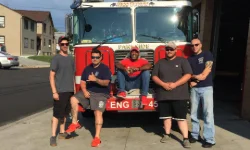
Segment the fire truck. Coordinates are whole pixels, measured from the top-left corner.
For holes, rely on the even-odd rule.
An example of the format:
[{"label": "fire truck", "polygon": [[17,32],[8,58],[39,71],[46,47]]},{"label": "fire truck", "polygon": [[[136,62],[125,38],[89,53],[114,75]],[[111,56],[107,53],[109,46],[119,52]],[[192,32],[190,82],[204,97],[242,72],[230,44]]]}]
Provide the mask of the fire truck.
[{"label": "fire truck", "polygon": [[186,58],[190,55],[190,40],[197,34],[199,26],[199,15],[196,10],[193,9],[190,1],[170,0],[160,1],[156,0],[146,1],[129,1],[127,0],[115,2],[105,2],[102,0],[75,0],[70,7],[74,12],[66,17],[66,32],[71,37],[74,47],[74,54],[76,67],[75,82],[77,91],[81,90],[80,85],[81,75],[85,67],[91,63],[91,52],[93,48],[99,49],[103,55],[102,63],[106,64],[109,67],[112,74],[110,97],[107,101],[106,106],[106,111],[129,112],[138,112],[155,111],[158,105],[154,98],[154,84],[152,80],[150,82],[150,89],[147,98],[150,101],[148,105],[141,108],[140,106],[139,89],[133,89],[132,91],[128,91],[126,98],[122,100],[117,98],[116,95],[119,87],[118,86],[116,76],[116,69],[115,64],[128,56],[129,53],[132,46],[137,46],[140,50],[140,57],[145,58],[153,65],[160,59],[165,57],[165,46],[167,42],[174,41],[177,45],[177,55]]}]

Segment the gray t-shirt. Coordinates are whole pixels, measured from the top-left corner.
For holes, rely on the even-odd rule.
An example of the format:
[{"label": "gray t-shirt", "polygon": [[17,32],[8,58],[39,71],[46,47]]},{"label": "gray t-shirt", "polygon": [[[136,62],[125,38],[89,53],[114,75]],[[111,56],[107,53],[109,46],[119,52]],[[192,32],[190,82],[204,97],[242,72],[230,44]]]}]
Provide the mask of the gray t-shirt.
[{"label": "gray t-shirt", "polygon": [[[161,80],[164,82],[175,82],[180,79],[183,75],[188,74],[192,74],[192,70],[190,65],[187,59],[180,57],[176,57],[176,58],[172,60],[162,59],[158,61],[154,67],[152,74],[152,76],[156,76]],[[156,85],[156,99],[157,101],[170,100],[187,100],[191,97],[189,97],[189,92],[188,83],[184,83],[186,84],[181,85],[170,91],[165,90],[164,88],[158,85]]]},{"label": "gray t-shirt", "polygon": [[52,58],[51,65],[51,70],[55,72],[55,80],[56,88],[58,93],[67,92],[74,92],[74,81],[75,69],[75,65],[74,60],[72,56],[62,56],[61,54],[57,54]]}]

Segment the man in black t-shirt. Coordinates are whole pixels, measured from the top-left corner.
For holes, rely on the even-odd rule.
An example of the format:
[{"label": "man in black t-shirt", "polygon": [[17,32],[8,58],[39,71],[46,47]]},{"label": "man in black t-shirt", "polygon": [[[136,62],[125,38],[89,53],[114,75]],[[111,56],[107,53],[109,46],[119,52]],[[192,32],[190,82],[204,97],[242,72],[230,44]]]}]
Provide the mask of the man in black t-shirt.
[{"label": "man in black t-shirt", "polygon": [[203,115],[204,123],[204,128],[203,135],[205,142],[202,146],[206,148],[212,147],[215,143],[215,137],[214,139],[215,133],[214,121],[213,104],[213,88],[212,73],[211,73],[213,61],[213,57],[210,51],[202,51],[202,45],[200,40],[198,39],[194,39],[193,38],[192,43],[194,55],[190,56],[188,59],[193,71],[193,76],[192,76],[190,85],[191,89],[191,113],[192,129],[190,141],[191,143],[195,143],[198,139],[200,134],[200,128],[198,116],[198,112],[200,105],[199,105],[201,102],[202,106]]},{"label": "man in black t-shirt", "polygon": [[176,56],[176,44],[170,41],[166,47],[166,57],[158,61],[154,67],[152,74],[152,78],[154,82],[155,82],[157,86],[156,91],[156,101],[158,101],[158,106],[160,118],[164,120],[164,124],[165,132],[164,136],[160,141],[164,143],[170,139],[170,134],[172,121],[172,118],[177,120],[178,124],[183,136],[183,146],[186,148],[191,147],[188,138],[188,126],[186,118],[187,112],[187,101],[189,98],[188,82],[190,79],[192,74],[192,70],[188,61],[184,58]]},{"label": "man in black t-shirt", "polygon": [[110,87],[111,73],[109,68],[105,65],[101,63],[102,57],[102,53],[98,50],[94,49],[91,54],[92,64],[91,64],[85,68],[82,74],[81,81],[81,90],[77,93],[71,98],[72,114],[72,124],[67,128],[69,129],[65,131],[70,133],[81,127],[79,123],[77,121],[78,107],[78,103],[80,103],[85,109],[89,106],[94,111],[95,119],[95,127],[96,131],[95,136],[91,143],[92,147],[96,147],[101,143],[100,136],[100,132],[102,127],[103,121],[103,113],[105,110],[106,102],[109,97]]}]

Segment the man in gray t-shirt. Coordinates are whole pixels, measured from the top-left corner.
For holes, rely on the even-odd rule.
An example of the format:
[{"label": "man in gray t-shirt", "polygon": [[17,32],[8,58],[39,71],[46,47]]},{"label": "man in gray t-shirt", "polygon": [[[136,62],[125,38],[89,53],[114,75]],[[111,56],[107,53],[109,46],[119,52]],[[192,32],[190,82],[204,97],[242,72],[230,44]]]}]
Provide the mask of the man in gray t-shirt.
[{"label": "man in gray t-shirt", "polygon": [[68,55],[67,53],[69,44],[69,39],[65,37],[60,37],[58,43],[60,46],[60,52],[52,58],[50,69],[50,83],[53,95],[54,102],[53,105],[52,131],[52,136],[50,139],[50,144],[51,146],[55,146],[57,145],[56,140],[56,132],[58,124],[59,121],[60,125],[60,129],[59,138],[67,139],[72,137],[66,132],[65,131],[65,126],[66,118],[69,114],[71,110],[70,100],[71,96],[75,93],[74,79],[75,71],[75,66],[73,57]]},{"label": "man in gray t-shirt", "polygon": [[162,138],[161,142],[166,142],[170,138],[171,124],[172,124],[171,119],[174,118],[178,123],[180,129],[183,135],[183,146],[186,148],[191,146],[188,139],[188,125],[186,120],[187,110],[187,100],[189,99],[189,95],[188,82],[191,77],[192,71],[191,67],[188,61],[184,58],[176,56],[176,44],[170,41],[166,47],[166,58],[159,60],[154,67],[152,74],[152,78],[156,85],[156,101],[158,101],[158,106],[160,117],[160,119],[163,119],[165,131],[164,137]]}]

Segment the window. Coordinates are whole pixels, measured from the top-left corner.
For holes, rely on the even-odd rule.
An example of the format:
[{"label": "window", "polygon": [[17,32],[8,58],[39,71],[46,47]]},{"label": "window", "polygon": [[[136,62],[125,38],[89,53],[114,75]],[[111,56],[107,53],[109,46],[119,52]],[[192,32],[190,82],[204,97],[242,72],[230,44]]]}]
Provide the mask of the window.
[{"label": "window", "polygon": [[43,33],[46,33],[46,25],[47,24],[43,23]]},{"label": "window", "polygon": [[4,28],[5,26],[5,17],[4,16],[0,16],[0,28]]},{"label": "window", "polygon": [[29,22],[27,19],[24,19],[24,29],[28,29],[29,28],[29,24],[28,26]]},{"label": "window", "polygon": [[34,31],[35,29],[35,24],[32,20],[31,25],[31,31]]},{"label": "window", "polygon": [[5,44],[5,36],[1,36],[0,34],[0,44],[6,45]]},{"label": "window", "polygon": [[[191,25],[191,12],[189,8],[184,7],[180,8],[176,7],[139,7],[135,9],[136,34],[136,40],[141,43],[148,42],[154,43],[158,42],[162,42],[161,40],[151,37],[159,37],[163,39],[165,40],[163,41],[173,41],[186,42],[191,40],[192,33],[190,29]],[[145,36],[142,35],[147,35]]]},{"label": "window", "polygon": [[51,47],[51,40],[49,40],[49,47]]},{"label": "window", "polygon": [[31,49],[34,49],[34,41],[35,40],[31,39]]},{"label": "window", "polygon": [[28,38],[24,38],[24,48],[28,48]]},{"label": "window", "polygon": [[46,46],[46,41],[44,37],[43,42],[44,40],[43,45],[44,46]]},{"label": "window", "polygon": [[[120,36],[122,37],[112,39],[106,42],[109,43],[128,43],[132,42],[132,22],[131,9],[129,8],[90,8],[84,11],[76,10],[74,15],[77,16],[78,20],[78,24],[80,28],[75,29],[73,33],[79,35],[78,39],[74,39],[74,43],[85,43],[91,41],[91,43],[99,43],[106,39],[108,39],[115,36]],[[89,32],[84,32],[84,27],[86,23],[86,22],[92,26],[92,30]]]}]

